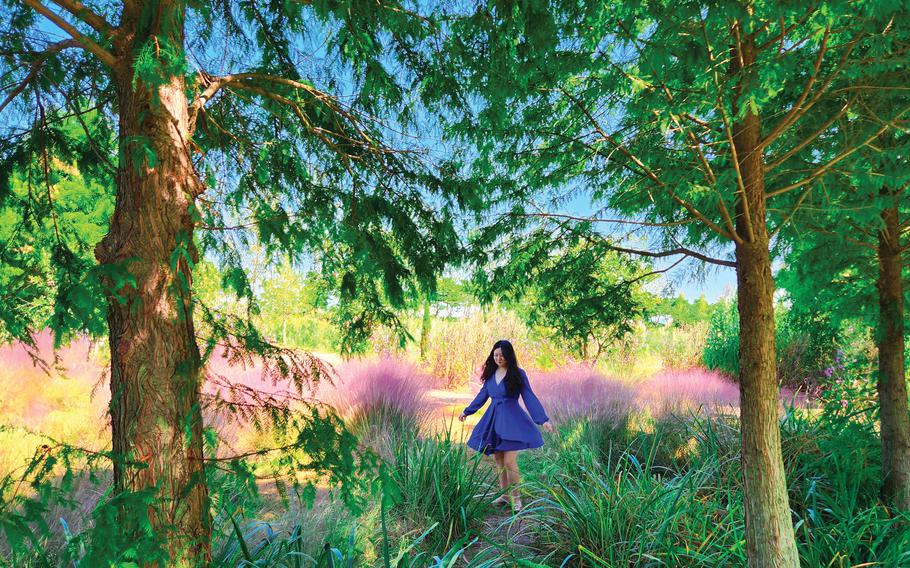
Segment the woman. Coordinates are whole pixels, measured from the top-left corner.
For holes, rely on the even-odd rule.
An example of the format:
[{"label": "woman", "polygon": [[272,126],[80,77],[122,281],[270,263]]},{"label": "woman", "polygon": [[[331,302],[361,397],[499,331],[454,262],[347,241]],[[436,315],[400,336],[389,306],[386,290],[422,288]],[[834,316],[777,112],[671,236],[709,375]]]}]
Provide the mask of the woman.
[{"label": "woman", "polygon": [[[531,389],[527,375],[518,365],[513,347],[509,341],[501,340],[495,343],[486,361],[480,378],[483,384],[480,391],[470,405],[465,408],[458,420],[463,422],[467,416],[473,414],[483,406],[487,399],[491,398],[491,404],[473,430],[467,442],[468,446],[487,455],[493,455],[496,462],[501,488],[510,494],[514,511],[519,511],[522,505],[517,486],[519,479],[517,456],[519,450],[537,448],[543,446],[543,439],[535,424],[543,426],[546,431],[553,431],[542,405]],[[517,403],[520,395],[529,412],[524,411]],[[495,500],[496,504],[507,503],[505,494]]]}]

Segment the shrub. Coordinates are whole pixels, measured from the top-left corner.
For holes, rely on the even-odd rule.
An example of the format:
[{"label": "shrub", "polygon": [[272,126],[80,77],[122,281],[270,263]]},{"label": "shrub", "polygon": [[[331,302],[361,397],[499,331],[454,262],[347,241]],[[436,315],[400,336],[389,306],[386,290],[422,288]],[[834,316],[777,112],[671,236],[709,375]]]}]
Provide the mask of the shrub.
[{"label": "shrub", "polygon": [[[778,381],[781,386],[816,394],[820,388],[830,384],[831,369],[836,364],[835,355],[838,351],[838,332],[825,316],[801,311],[795,311],[778,304],[775,308],[775,323]],[[739,337],[739,319],[736,300],[719,303],[711,318],[702,359],[707,368],[721,372],[731,377],[738,377]]]},{"label": "shrub", "polygon": [[781,385],[804,390],[817,395],[819,387],[823,388],[830,384],[831,370],[836,363],[835,355],[838,350],[839,334],[826,315],[805,310],[779,309],[776,319],[776,332],[778,355],[778,378]]},{"label": "shrub", "polygon": [[711,317],[705,343],[703,362],[708,369],[720,371],[732,377],[738,376],[739,336],[739,320],[736,301],[721,300],[718,304]]},{"label": "shrub", "polygon": [[663,369],[668,370],[685,370],[698,366],[701,362],[706,340],[708,328],[708,321],[668,326],[649,326],[645,333],[645,344],[641,347],[659,358]]}]

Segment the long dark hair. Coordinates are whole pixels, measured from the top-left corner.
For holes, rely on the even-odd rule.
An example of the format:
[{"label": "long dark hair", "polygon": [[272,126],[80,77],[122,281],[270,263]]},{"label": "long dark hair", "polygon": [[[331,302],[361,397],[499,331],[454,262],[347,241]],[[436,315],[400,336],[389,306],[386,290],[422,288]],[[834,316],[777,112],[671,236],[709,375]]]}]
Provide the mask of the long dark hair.
[{"label": "long dark hair", "polygon": [[498,367],[494,359],[493,353],[497,348],[501,349],[503,355],[506,360],[507,366],[507,371],[504,380],[506,391],[509,396],[515,395],[521,390],[522,378],[513,346],[508,340],[499,340],[494,345],[487,358],[480,378],[482,382],[491,378]]}]

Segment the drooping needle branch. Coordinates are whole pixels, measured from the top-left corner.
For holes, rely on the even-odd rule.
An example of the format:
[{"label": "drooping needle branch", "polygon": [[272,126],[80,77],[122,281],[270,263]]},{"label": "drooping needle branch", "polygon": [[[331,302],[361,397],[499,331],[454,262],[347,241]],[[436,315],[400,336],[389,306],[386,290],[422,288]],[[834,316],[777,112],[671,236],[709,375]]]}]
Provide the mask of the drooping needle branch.
[{"label": "drooping needle branch", "polygon": [[80,32],[76,27],[54,12],[36,0],[21,0],[26,4],[55,24],[61,29],[66,32],[74,39],[85,49],[96,56],[107,66],[112,69],[116,67],[117,63],[117,58],[93,40]]}]

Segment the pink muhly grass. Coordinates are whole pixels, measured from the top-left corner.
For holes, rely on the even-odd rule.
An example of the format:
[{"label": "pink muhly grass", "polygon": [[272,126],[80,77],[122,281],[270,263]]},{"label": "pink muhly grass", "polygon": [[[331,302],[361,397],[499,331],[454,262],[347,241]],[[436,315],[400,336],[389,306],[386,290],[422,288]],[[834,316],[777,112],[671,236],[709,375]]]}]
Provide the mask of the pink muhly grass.
[{"label": "pink muhly grass", "polygon": [[430,379],[413,364],[403,360],[391,358],[383,358],[377,360],[353,361],[344,365],[333,388],[325,392],[325,402],[332,405],[344,416],[351,421],[377,411],[393,412],[414,421],[418,425],[422,424],[428,414],[427,392],[429,388]]},{"label": "pink muhly grass", "polygon": [[669,410],[680,411],[702,409],[706,411],[737,407],[739,403],[739,390],[737,385],[717,373],[696,368],[682,371],[665,371],[652,376],[636,385],[639,404],[656,412],[661,412]]},{"label": "pink muhly grass", "polygon": [[325,383],[329,383],[334,379],[335,371],[328,362],[310,353],[289,351],[281,356],[286,366],[286,376],[282,376],[275,364],[274,356],[267,362],[262,356],[250,354],[230,359],[228,350],[218,347],[212,353],[206,362],[204,373],[209,380],[204,387],[204,392],[215,393],[230,386],[241,387],[254,390],[261,395],[282,396],[296,398],[311,398]]},{"label": "pink muhly grass", "polygon": [[[334,379],[335,371],[327,362],[309,353],[291,352],[279,355],[287,365],[287,376],[283,376],[276,366],[274,357],[269,361],[258,355],[248,354],[231,356],[231,352],[222,347],[216,347],[205,363],[202,391],[205,424],[214,428],[228,447],[236,445],[250,434],[251,428],[268,430],[270,421],[267,417],[288,415],[318,401],[318,392]],[[219,455],[226,452],[222,445],[219,449]]]},{"label": "pink muhly grass", "polygon": [[[35,346],[31,347],[19,342],[0,346],[0,388],[5,394],[0,401],[0,415],[6,423],[60,436],[66,421],[84,435],[94,423],[102,431],[106,426],[104,415],[110,395],[107,386],[107,374],[90,341],[81,336],[55,350],[50,330],[35,335]],[[46,419],[55,416],[58,428],[52,432],[45,431]],[[73,442],[64,436],[62,441]]]},{"label": "pink muhly grass", "polygon": [[[557,421],[575,418],[616,417],[631,411],[648,410],[656,414],[693,411],[712,412],[738,409],[739,404],[739,386],[718,373],[701,369],[666,371],[654,375],[640,382],[634,383],[603,375],[586,365],[574,365],[553,371],[529,374],[532,387],[550,416]],[[788,391],[782,391],[780,397],[783,404],[805,405],[805,398]]]},{"label": "pink muhly grass", "polygon": [[349,362],[342,367],[339,380],[335,381],[334,387],[320,394],[321,400],[333,406],[345,420],[349,429],[360,438],[362,443],[372,447],[388,460],[394,455],[394,448],[407,438],[413,439],[419,436],[429,422],[432,412],[427,395],[431,379],[423,373],[412,363],[394,358],[383,358],[378,360],[356,361]]},{"label": "pink muhly grass", "polygon": [[549,416],[557,421],[578,418],[590,418],[621,413],[625,409],[634,406],[636,396],[635,389],[623,381],[605,377],[590,367],[582,364],[565,367],[554,371],[541,373],[529,373],[529,380],[535,393],[542,402]]},{"label": "pink muhly grass", "polygon": [[15,374],[22,373],[28,375],[39,373],[47,374],[57,372],[69,378],[74,378],[97,381],[101,374],[102,369],[92,347],[99,345],[85,337],[78,337],[54,350],[53,336],[49,329],[35,334],[35,348],[27,346],[21,341],[0,346],[0,359],[4,373]]},{"label": "pink muhly grass", "polygon": [[414,365],[402,360],[388,358],[364,361],[351,361],[329,369],[329,376],[323,377],[313,389],[297,390],[290,380],[273,381],[263,376],[263,366],[259,363],[230,365],[221,353],[214,353],[207,366],[208,380],[204,390],[210,403],[207,408],[206,423],[215,427],[228,442],[232,443],[240,437],[245,425],[244,412],[237,416],[227,410],[232,402],[259,407],[272,406],[294,409],[313,403],[321,403],[333,408],[346,422],[349,429],[369,443],[385,446],[391,444],[390,436],[407,432],[416,434],[428,418],[429,410],[425,397],[430,380]]}]

